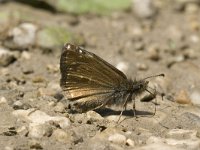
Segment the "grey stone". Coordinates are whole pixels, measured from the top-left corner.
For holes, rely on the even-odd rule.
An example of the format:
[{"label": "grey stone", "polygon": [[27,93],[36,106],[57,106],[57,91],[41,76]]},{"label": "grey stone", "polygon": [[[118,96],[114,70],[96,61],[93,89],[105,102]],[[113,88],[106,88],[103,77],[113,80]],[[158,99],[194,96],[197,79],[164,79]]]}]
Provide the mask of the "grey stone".
[{"label": "grey stone", "polygon": [[0,66],[4,66],[5,67],[9,65],[15,61],[17,59],[14,53],[9,51],[9,50],[2,48],[0,48]]},{"label": "grey stone", "polygon": [[64,143],[68,143],[72,142],[73,138],[70,134],[61,129],[57,129],[53,131],[52,137],[56,139],[58,141]]},{"label": "grey stone", "polygon": [[38,124],[32,123],[30,124],[29,125],[29,131],[28,135],[29,137],[39,139],[43,137],[43,136],[47,136],[47,137],[51,135],[53,131],[53,129],[49,126],[51,125],[45,124]]},{"label": "grey stone", "polygon": [[8,36],[9,40],[5,41],[4,44],[7,47],[14,49],[23,50],[28,48],[34,45],[35,43],[36,36],[37,26],[31,23],[23,23],[19,25],[20,26],[15,27],[8,32]]},{"label": "grey stone", "polygon": [[153,17],[156,13],[157,11],[153,3],[153,0],[141,0],[143,1],[139,0],[133,0],[133,9],[136,15],[140,18],[148,18]]}]

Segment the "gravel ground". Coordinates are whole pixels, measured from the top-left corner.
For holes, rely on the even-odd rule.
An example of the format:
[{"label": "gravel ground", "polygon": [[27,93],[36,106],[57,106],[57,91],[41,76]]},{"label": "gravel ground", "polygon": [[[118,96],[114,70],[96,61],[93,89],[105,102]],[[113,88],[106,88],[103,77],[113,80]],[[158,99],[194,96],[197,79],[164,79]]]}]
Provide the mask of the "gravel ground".
[{"label": "gravel ground", "polygon": [[[39,8],[23,2],[7,1],[0,4],[0,115],[0,149],[11,150],[44,149],[48,150],[63,149],[114,150],[131,149],[142,150],[159,149],[172,150],[200,150],[200,52],[200,2],[196,0],[154,1],[146,0],[142,3],[138,0],[134,0],[131,10],[113,12],[109,15],[97,15],[88,13],[76,15],[57,11],[52,5],[48,4],[48,8]],[[66,42],[81,45],[87,50],[96,54],[122,71],[130,78],[138,80],[148,76],[162,73],[166,76],[150,79],[150,87],[156,87],[157,91],[164,94],[163,98],[158,95],[156,99],[151,102],[140,102],[141,96],[136,98],[136,111],[137,117],[133,116],[131,103],[123,114],[121,121],[117,122],[122,108],[113,106],[94,111],[89,111],[85,113],[69,113],[69,103],[63,95],[59,84],[60,78],[59,62],[62,47]]]}]

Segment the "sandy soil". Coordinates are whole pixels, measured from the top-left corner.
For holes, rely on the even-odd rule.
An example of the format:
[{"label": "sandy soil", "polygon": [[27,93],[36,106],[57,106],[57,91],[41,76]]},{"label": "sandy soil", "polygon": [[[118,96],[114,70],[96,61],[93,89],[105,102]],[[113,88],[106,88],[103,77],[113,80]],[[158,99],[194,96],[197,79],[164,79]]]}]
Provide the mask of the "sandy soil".
[{"label": "sandy soil", "polygon": [[[142,19],[135,17],[134,13],[130,11],[126,12],[116,12],[109,16],[99,16],[86,14],[77,16],[68,14],[56,13],[47,10],[35,8],[21,3],[10,2],[0,5],[1,12],[14,12],[8,20],[2,20],[1,43],[1,51],[6,48],[10,61],[2,59],[5,58],[0,53],[2,61],[0,71],[0,149],[10,150],[43,149],[53,150],[58,149],[152,149],[200,149],[200,75],[199,43],[200,37],[200,9],[198,4],[190,5],[185,3],[185,10],[180,10],[175,6],[173,2],[165,3],[160,6],[158,14],[151,19]],[[128,77],[138,80],[148,76],[162,73],[166,74],[164,78],[156,78],[150,80],[150,86],[155,87],[161,93],[165,93],[165,97],[157,96],[157,106],[153,103],[154,101],[148,103],[140,102],[141,96],[136,99],[136,109],[137,117],[134,117],[131,109],[133,104],[129,105],[127,111],[124,112],[121,123],[116,122],[119,116],[121,108],[111,107],[95,111],[91,111],[81,114],[75,114],[69,113],[69,102],[63,97],[61,89],[59,85],[60,76],[59,63],[62,44],[54,46],[52,43],[37,41],[38,32],[47,26],[60,26],[64,28],[76,37],[65,42],[80,44],[88,50],[96,54],[108,62],[122,70]],[[23,47],[12,43],[13,39],[8,37],[14,27],[18,27],[24,23],[30,23],[37,27],[36,32],[36,41]],[[153,115],[156,107],[156,113]]]}]

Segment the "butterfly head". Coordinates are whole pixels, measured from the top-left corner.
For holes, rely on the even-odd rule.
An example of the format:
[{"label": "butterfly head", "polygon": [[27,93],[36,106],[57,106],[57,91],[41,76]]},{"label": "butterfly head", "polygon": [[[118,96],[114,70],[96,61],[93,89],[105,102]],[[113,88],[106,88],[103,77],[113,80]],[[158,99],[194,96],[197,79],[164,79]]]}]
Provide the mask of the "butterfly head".
[{"label": "butterfly head", "polygon": [[140,93],[146,90],[147,92],[148,90],[147,91],[149,81],[145,80],[147,79],[155,77],[160,76],[164,77],[164,74],[157,74],[159,75],[150,76],[143,79],[139,81],[135,81],[133,85],[132,90],[136,93]]},{"label": "butterfly head", "polygon": [[132,91],[133,89],[134,93],[140,93],[146,90],[148,86],[149,81],[143,80],[139,80],[141,81],[136,81],[134,85],[133,83]]}]

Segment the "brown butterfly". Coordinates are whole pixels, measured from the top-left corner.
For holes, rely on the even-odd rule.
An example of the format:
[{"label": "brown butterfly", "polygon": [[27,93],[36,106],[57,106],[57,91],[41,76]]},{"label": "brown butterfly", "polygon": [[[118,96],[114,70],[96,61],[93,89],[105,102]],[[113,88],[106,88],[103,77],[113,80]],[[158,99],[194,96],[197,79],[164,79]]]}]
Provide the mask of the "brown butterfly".
[{"label": "brown butterfly", "polygon": [[107,105],[112,105],[114,104],[123,106],[123,110],[121,112],[120,117],[125,109],[126,109],[127,103],[133,101],[133,109],[135,113],[135,97],[145,91],[149,92],[153,96],[152,99],[155,98],[156,93],[153,93],[148,90],[148,83],[149,83],[146,79],[153,77],[160,76],[164,76],[164,74],[157,75],[148,77],[139,81],[128,79],[125,74],[120,71],[113,66],[96,55],[81,48],[77,46],[67,43],[63,48],[60,61],[60,65],[61,77],[60,84],[64,92],[65,97],[74,104],[76,110],[80,112],[85,112],[91,110],[97,109],[103,107]]}]

